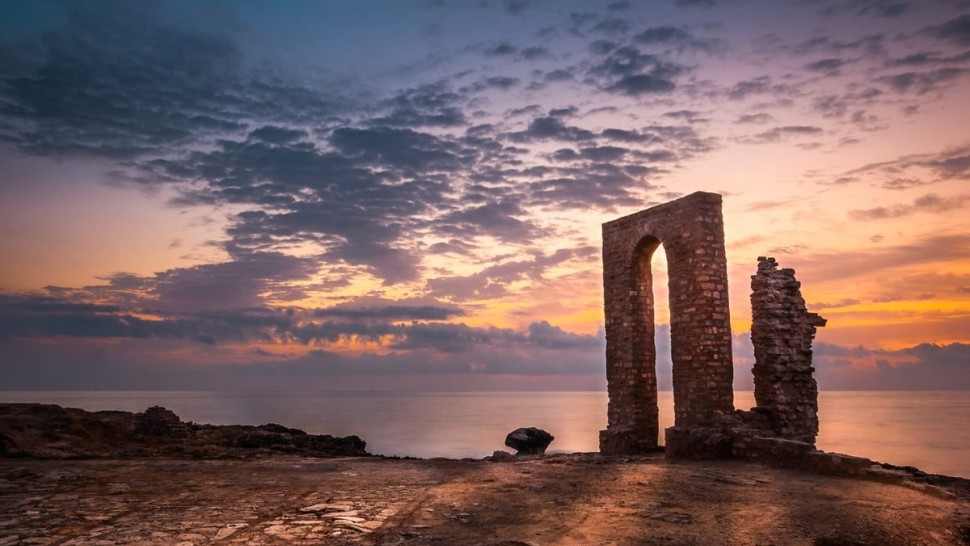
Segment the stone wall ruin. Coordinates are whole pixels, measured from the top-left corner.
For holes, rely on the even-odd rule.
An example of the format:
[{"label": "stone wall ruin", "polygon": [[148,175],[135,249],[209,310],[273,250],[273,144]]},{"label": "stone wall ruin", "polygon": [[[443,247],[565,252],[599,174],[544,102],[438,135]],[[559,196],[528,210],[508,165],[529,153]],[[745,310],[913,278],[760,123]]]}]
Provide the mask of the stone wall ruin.
[{"label": "stone wall ruin", "polygon": [[752,288],[755,395],[757,406],[749,411],[735,411],[733,403],[733,369],[721,195],[699,192],[603,224],[604,303],[606,324],[606,368],[609,392],[608,427],[600,433],[600,452],[607,455],[631,455],[657,449],[659,430],[657,399],[653,281],[650,260],[661,243],[667,256],[670,305],[671,347],[675,424],[664,432],[668,457],[706,458],[730,456],[756,459],[777,456],[791,461],[792,453],[812,454],[818,429],[817,388],[813,375],[811,345],[817,327],[825,325],[825,319],[807,311],[792,269],[778,269],[774,258],[759,258],[758,273],[752,277]]},{"label": "stone wall ruin", "polygon": [[800,284],[795,278],[793,269],[777,269],[775,258],[759,257],[757,274],[752,276],[752,321],[751,334],[755,358],[753,369],[756,406],[765,410],[772,430],[778,437],[814,444],[818,429],[817,385],[813,374],[812,359],[812,344],[817,328],[825,325],[826,321],[817,314],[808,312],[800,292]]}]

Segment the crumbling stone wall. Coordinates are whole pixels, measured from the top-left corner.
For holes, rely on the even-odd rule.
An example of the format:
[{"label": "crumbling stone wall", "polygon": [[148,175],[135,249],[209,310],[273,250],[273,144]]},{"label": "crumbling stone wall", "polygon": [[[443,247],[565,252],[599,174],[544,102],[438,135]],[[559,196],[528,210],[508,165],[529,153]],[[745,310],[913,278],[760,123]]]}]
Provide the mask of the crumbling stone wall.
[{"label": "crumbling stone wall", "polygon": [[652,255],[662,243],[668,260],[675,425],[665,431],[666,452],[669,457],[707,458],[731,456],[775,462],[798,460],[810,466],[824,459],[813,447],[818,430],[817,386],[813,374],[811,345],[817,329],[827,322],[817,314],[808,312],[792,269],[778,269],[775,259],[760,257],[757,272],[752,278],[752,339],[756,361],[753,371],[757,406],[749,411],[733,410],[731,336],[721,200],[720,195],[700,192],[603,224],[604,297],[607,345],[607,375],[609,390],[608,427],[600,433],[600,452],[611,455],[640,453],[656,448],[659,433],[655,366],[653,278],[650,264]]},{"label": "crumbling stone wall", "polygon": [[609,389],[608,428],[600,433],[600,450],[605,454],[633,454],[650,450],[658,445],[658,419],[655,362],[653,281],[650,262],[653,252],[662,244],[667,255],[671,320],[671,352],[676,425],[667,431],[667,445],[676,445],[683,453],[707,450],[702,444],[712,436],[706,432],[719,427],[722,416],[733,413],[733,374],[725,249],[720,194],[698,192],[688,196],[603,224],[604,295],[607,345],[607,376]]},{"label": "crumbling stone wall", "polygon": [[757,274],[753,275],[751,283],[752,321],[751,335],[755,357],[753,372],[757,410],[768,418],[772,432],[778,437],[814,445],[818,429],[817,385],[813,375],[812,356],[812,344],[817,328],[826,325],[826,320],[815,313],[808,312],[792,268],[778,269],[774,258],[759,256]]}]

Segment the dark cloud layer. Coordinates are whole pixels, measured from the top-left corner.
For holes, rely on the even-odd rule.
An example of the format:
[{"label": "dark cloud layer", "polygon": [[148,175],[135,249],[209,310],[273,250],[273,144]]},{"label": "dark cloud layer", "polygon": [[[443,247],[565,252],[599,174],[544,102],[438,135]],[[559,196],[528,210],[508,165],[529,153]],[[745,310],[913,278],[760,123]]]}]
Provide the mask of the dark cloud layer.
[{"label": "dark cloud layer", "polygon": [[941,24],[928,27],[922,31],[925,34],[943,40],[951,41],[961,46],[970,46],[970,14],[965,14]]},{"label": "dark cloud layer", "polygon": [[[246,306],[261,303],[250,295],[271,283],[306,279],[314,273],[312,263],[286,264],[280,248],[312,244],[322,262],[360,268],[390,285],[421,280],[422,255],[413,243],[415,234],[431,232],[443,239],[492,237],[528,248],[544,230],[527,218],[526,203],[565,207],[612,207],[630,202],[654,185],[640,181],[645,173],[663,172],[649,163],[673,161],[710,150],[710,144],[676,126],[641,132],[597,132],[570,121],[578,108],[566,107],[537,116],[520,129],[503,132],[489,125],[470,127],[468,106],[482,94],[511,91],[521,80],[508,75],[487,75],[459,87],[446,80],[399,90],[370,108],[349,97],[346,88],[324,82],[312,88],[292,83],[283,75],[251,68],[230,38],[163,26],[132,12],[78,7],[65,27],[46,36],[32,64],[17,63],[18,73],[0,72],[0,91],[5,99],[5,116],[24,121],[2,135],[9,143],[33,154],[95,157],[124,161],[115,172],[118,179],[147,188],[170,187],[179,194],[171,203],[179,207],[237,205],[245,209],[233,216],[223,244],[232,262],[168,274],[170,298],[192,298],[205,274],[221,281],[209,287],[206,302],[237,290]],[[635,97],[672,92],[687,67],[631,45],[612,47],[584,72],[593,84],[609,92]],[[509,170],[530,149],[506,145],[540,145],[549,139],[582,144],[568,165]],[[698,47],[701,42],[683,27],[654,27],[635,36],[635,43]],[[222,282],[222,276],[254,269],[253,260],[278,263],[280,274],[272,277],[255,276],[246,287]],[[548,50],[499,42],[485,50],[489,56],[547,57]],[[652,147],[647,150],[622,149],[607,142],[626,134],[639,136],[626,141]],[[546,83],[572,78],[578,67],[564,67],[544,74]],[[523,15],[532,6],[527,3],[503,6],[510,14]],[[465,136],[440,130],[467,128]],[[488,182],[490,187],[463,181]]]},{"label": "dark cloud layer", "polygon": [[[755,54],[722,27],[698,22],[729,13],[732,1],[672,0],[682,21],[645,18],[636,2],[616,1],[558,14],[552,4],[529,0],[493,0],[476,4],[474,12],[498,17],[512,29],[458,48],[442,47],[411,63],[360,77],[324,69],[295,74],[287,63],[255,60],[249,31],[217,32],[214,25],[178,25],[119,3],[74,4],[67,20],[29,41],[0,41],[0,153],[91,162],[111,168],[113,182],[171,196],[170,207],[222,211],[229,219],[224,233],[209,243],[223,253],[218,261],[145,275],[114,272],[92,287],[47,287],[43,293],[0,293],[0,340],[6,376],[35,385],[44,369],[81,381],[61,359],[78,347],[77,361],[132,379],[120,363],[136,354],[134,343],[230,358],[247,374],[474,373],[515,374],[602,373],[602,336],[570,333],[547,321],[535,320],[521,329],[469,326],[478,305],[548,282],[557,269],[597,263],[599,252],[570,222],[547,219],[591,212],[623,213],[687,191],[669,182],[690,161],[727,146],[789,144],[813,150],[823,138],[850,144],[882,129],[888,109],[917,112],[964,83],[970,70],[968,15],[950,13],[903,30],[916,4],[891,0],[800,1],[803,12],[847,20],[862,32],[787,37],[783,29],[767,29]],[[898,193],[923,185],[970,178],[970,158],[965,147],[865,165],[827,182],[834,186],[864,182]],[[868,272],[925,261],[926,249],[954,259],[967,250],[966,236],[942,235],[849,257],[820,255]],[[864,354],[888,362],[877,370],[887,385],[897,384],[918,368],[940,372],[966,351],[960,344]],[[869,222],[966,208],[967,196],[938,192],[852,209],[850,219]],[[419,299],[366,305],[356,300],[330,307],[296,308],[312,294],[318,302],[349,286],[377,292],[390,285]],[[253,353],[251,365],[232,355],[233,344],[256,343],[304,348],[294,354]],[[825,347],[820,374],[841,368],[842,348]],[[338,354],[331,343],[379,346],[381,353]],[[223,371],[178,369],[181,380],[210,381]],[[710,70],[722,60],[743,60],[752,73]],[[804,264],[807,276],[829,280],[846,272]],[[421,40],[442,40],[451,30],[436,21]],[[432,5],[435,16],[445,17],[454,6]],[[146,376],[160,378],[165,371],[146,365]],[[521,33],[541,15],[543,26]],[[783,109],[814,117],[792,119]]]},{"label": "dark cloud layer", "polygon": [[[0,296],[0,340],[15,340],[71,338],[154,338],[166,340],[181,340],[211,345],[224,343],[257,341],[280,344],[320,344],[359,340],[388,344],[390,349],[405,350],[417,349],[448,353],[470,351],[476,346],[523,345],[546,349],[584,349],[600,347],[600,340],[595,336],[573,334],[544,322],[533,323],[524,332],[506,328],[476,327],[440,321],[462,316],[466,312],[458,307],[443,305],[342,306],[316,309],[284,308],[239,308],[216,311],[166,312],[158,310],[136,309],[125,310],[117,306],[71,303],[68,299],[51,296]],[[518,264],[506,268],[506,275],[541,274],[535,268]],[[558,256],[535,260],[542,266],[549,266],[565,258]],[[153,313],[153,318],[143,318],[146,313]]]},{"label": "dark cloud layer", "polygon": [[831,387],[847,390],[863,389],[882,390],[965,390],[970,388],[970,370],[965,364],[970,354],[970,344],[954,343],[949,345],[923,344],[896,351],[870,349],[862,347],[849,348],[820,343],[815,350],[815,360],[820,388]]},{"label": "dark cloud layer", "polygon": [[1,113],[23,122],[3,136],[10,142],[32,153],[57,156],[84,155],[122,159],[155,154],[169,146],[186,146],[219,134],[244,128],[251,114],[276,122],[309,115],[323,118],[336,112],[342,101],[303,87],[282,84],[244,72],[242,56],[233,42],[223,37],[156,25],[150,18],[118,4],[119,10],[75,9],[62,31],[45,34],[33,55],[43,60],[23,64],[31,68],[0,74],[0,95],[6,99]]}]

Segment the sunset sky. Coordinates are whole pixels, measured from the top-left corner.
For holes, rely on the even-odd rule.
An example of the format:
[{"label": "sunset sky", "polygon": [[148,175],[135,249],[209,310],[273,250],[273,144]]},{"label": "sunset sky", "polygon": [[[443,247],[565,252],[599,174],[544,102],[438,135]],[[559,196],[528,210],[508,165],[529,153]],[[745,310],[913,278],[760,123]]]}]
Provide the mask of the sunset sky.
[{"label": "sunset sky", "polygon": [[[8,0],[0,3],[0,389],[137,389],[520,390],[605,388],[600,231],[603,222],[700,190],[723,194],[737,388],[751,388],[750,281],[760,255],[795,269],[809,308],[829,319],[814,345],[821,389],[970,389],[970,0],[701,0],[601,1],[530,0],[73,2]],[[666,300],[664,262],[654,261],[657,300]],[[661,353],[668,316],[658,312]]]}]

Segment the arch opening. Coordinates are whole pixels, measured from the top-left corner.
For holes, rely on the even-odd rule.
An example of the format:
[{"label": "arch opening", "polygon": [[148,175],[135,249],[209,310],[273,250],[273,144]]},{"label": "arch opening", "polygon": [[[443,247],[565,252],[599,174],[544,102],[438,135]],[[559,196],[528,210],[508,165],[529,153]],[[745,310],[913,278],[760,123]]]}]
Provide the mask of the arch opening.
[{"label": "arch opening", "polygon": [[638,244],[634,254],[633,274],[638,294],[634,314],[638,318],[634,326],[641,334],[634,341],[634,366],[641,368],[644,381],[645,396],[653,402],[643,410],[643,418],[656,421],[658,425],[656,440],[658,445],[663,445],[664,439],[660,431],[674,425],[676,399],[674,394],[670,336],[670,322],[669,279],[665,246],[654,236],[647,236]]}]

